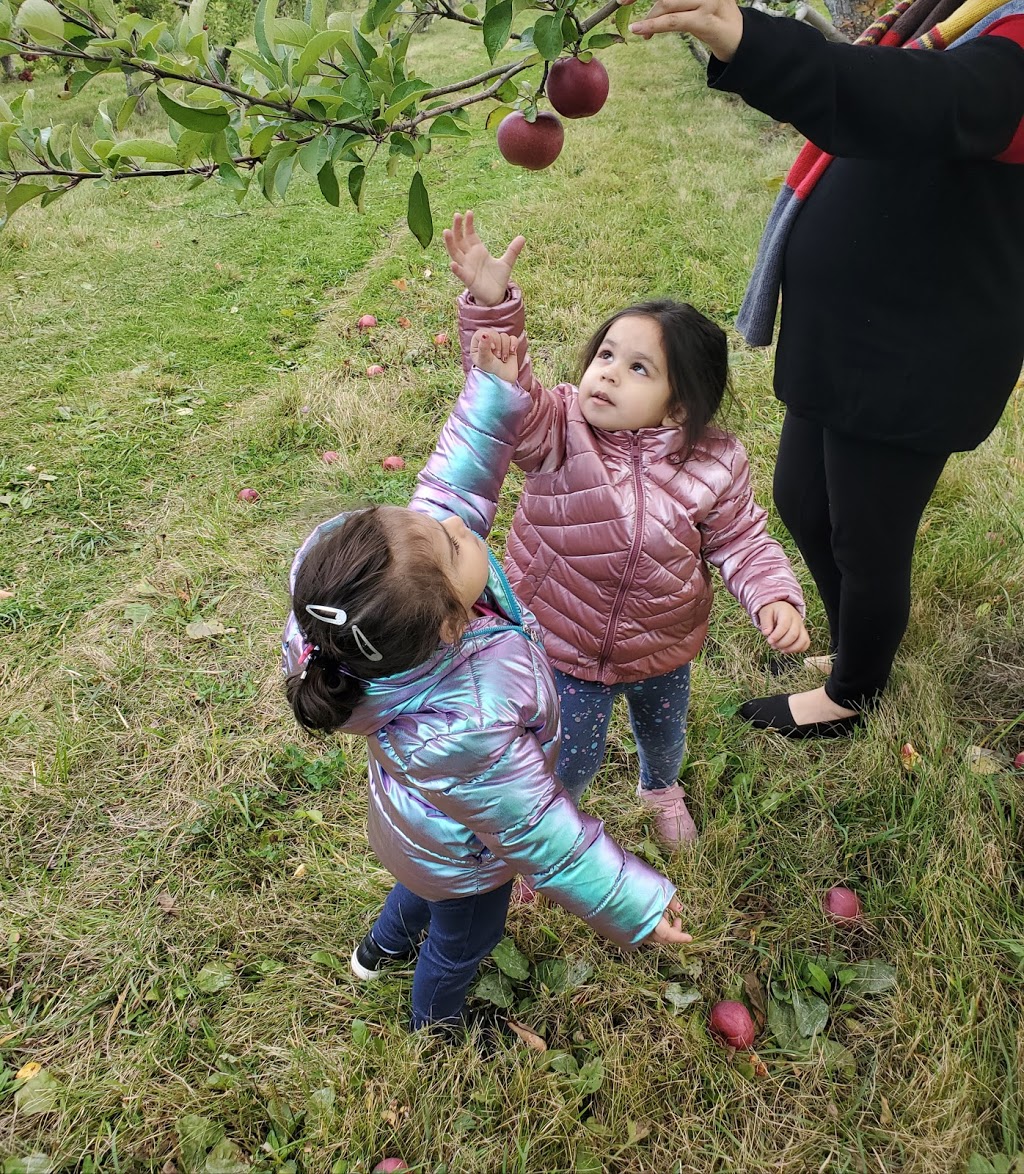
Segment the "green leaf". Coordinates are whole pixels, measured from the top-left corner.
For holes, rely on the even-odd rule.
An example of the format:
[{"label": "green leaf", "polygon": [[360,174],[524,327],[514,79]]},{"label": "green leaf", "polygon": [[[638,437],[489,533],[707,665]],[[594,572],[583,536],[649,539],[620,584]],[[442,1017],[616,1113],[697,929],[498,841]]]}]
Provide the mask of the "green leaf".
[{"label": "green leaf", "polygon": [[602,1058],[598,1056],[587,1062],[580,1067],[578,1076],[570,1079],[575,1091],[581,1095],[590,1095],[598,1091],[604,1083],[605,1075]]},{"label": "green leaf", "polygon": [[115,143],[107,158],[129,157],[141,158],[149,162],[176,164],[178,160],[176,145],[161,142],[150,139],[131,139]]},{"label": "green leaf", "polygon": [[225,1138],[218,1142],[210,1152],[203,1168],[204,1174],[248,1174],[251,1168],[248,1159],[237,1143]]},{"label": "green leaf", "polygon": [[829,977],[822,968],[812,961],[808,960],[806,964],[807,971],[811,984],[816,991],[824,997],[828,997],[831,991],[831,985]]},{"label": "green leaf", "polygon": [[423,248],[428,246],[433,236],[433,224],[428,195],[420,172],[416,171],[413,176],[409,191],[407,221],[410,229]]},{"label": "green leaf", "polygon": [[535,22],[533,40],[537,49],[546,60],[552,61],[558,58],[563,50],[564,44],[561,15],[543,15]]},{"label": "green leaf", "polygon": [[500,105],[489,112],[485,122],[485,128],[489,130],[494,128],[509,114],[514,112],[513,107],[505,105]]},{"label": "green leaf", "polygon": [[224,1131],[222,1126],[207,1118],[190,1114],[182,1117],[176,1124],[176,1130],[178,1134],[181,1163],[185,1170],[191,1172],[198,1170],[208,1151],[223,1137]]},{"label": "green leaf", "polygon": [[519,950],[511,938],[505,936],[491,952],[491,956],[502,973],[515,980],[524,981],[529,977],[530,971],[529,961]]},{"label": "green leaf", "polygon": [[13,13],[7,0],[0,0],[0,37],[6,37],[11,31],[13,24]]},{"label": "green leaf", "polygon": [[466,138],[470,137],[470,132],[456,121],[450,114],[441,114],[430,123],[429,131],[430,135],[438,137],[447,137]]},{"label": "green leaf", "polygon": [[254,17],[254,35],[259,51],[267,61],[276,61],[272,36],[272,27],[276,16],[278,0],[258,0]]},{"label": "green leaf", "polygon": [[218,163],[218,177],[221,183],[231,190],[238,192],[246,192],[248,188],[248,181],[231,162],[225,162]]},{"label": "green leaf", "polygon": [[173,99],[161,89],[157,88],[158,101],[166,114],[180,125],[188,129],[204,133],[212,133],[225,129],[230,123],[230,115],[227,109],[189,106],[178,102]]},{"label": "green leaf", "polygon": [[501,0],[485,13],[483,24],[483,39],[490,61],[494,62],[496,56],[507,43],[511,29],[512,17],[512,0]]},{"label": "green leaf", "polygon": [[630,22],[635,19],[635,14],[630,6],[623,5],[616,10],[614,21],[617,32],[624,38],[625,38]]},{"label": "green leaf", "polygon": [[677,1014],[689,1006],[699,1001],[702,997],[699,991],[694,987],[684,988],[679,983],[670,983],[665,987],[664,997],[673,1009],[673,1013]]},{"label": "green leaf", "polygon": [[623,38],[617,34],[603,33],[599,33],[591,36],[586,43],[586,48],[590,50],[602,49],[615,44],[623,43]]},{"label": "green leaf", "polygon": [[280,67],[274,61],[268,61],[257,55],[239,47],[234,47],[232,51],[232,60],[240,60],[259,73],[276,88],[282,85],[283,79]]},{"label": "green leaf", "polygon": [[301,168],[311,175],[318,175],[330,155],[331,143],[325,134],[321,134],[304,145],[299,150],[296,157]]},{"label": "green leaf", "polygon": [[430,90],[430,84],[420,79],[414,78],[398,84],[388,98],[388,105],[383,114],[384,120],[389,123],[393,122],[396,116],[413,103],[419,95]]},{"label": "green leaf", "polygon": [[366,169],[364,165],[358,164],[350,169],[347,179],[348,190],[351,198],[358,212],[363,213],[363,189]]},{"label": "green leaf", "polygon": [[125,127],[130,120],[136,109],[142,95],[136,94],[128,96],[120,108],[115,120],[115,127],[118,132],[123,131]]},{"label": "green leaf", "polygon": [[275,42],[290,45],[302,49],[307,45],[313,35],[311,29],[303,22],[288,18],[279,18],[274,21],[272,33]]},{"label": "green leaf", "polygon": [[3,1174],[50,1174],[54,1169],[53,1160],[46,1154],[40,1151],[34,1151],[22,1157],[12,1157],[3,1162],[2,1170]]},{"label": "green leaf", "polygon": [[317,177],[320,190],[325,200],[334,207],[340,207],[340,190],[337,175],[331,162],[326,162],[318,173]]},{"label": "green leaf", "polygon": [[348,966],[343,963],[334,953],[326,950],[316,950],[311,953],[310,957],[310,961],[316,964],[325,966],[338,972],[348,973]]},{"label": "green leaf", "polygon": [[63,1085],[44,1069],[28,1080],[19,1084],[14,1094],[14,1103],[18,1112],[25,1116],[43,1115],[60,1109]]},{"label": "green leaf", "polygon": [[807,1056],[810,1043],[800,1034],[795,1013],[792,1007],[773,998],[769,1001],[767,1018],[768,1026],[779,1048],[783,1051],[798,1057]]},{"label": "green leaf", "polygon": [[377,57],[377,53],[372,44],[363,37],[353,21],[352,32],[353,44],[361,64],[367,68],[374,62]]},{"label": "green leaf", "polygon": [[370,86],[360,74],[351,74],[341,86],[341,96],[364,115],[368,116],[373,113],[375,106],[375,100]]},{"label": "green leaf", "polygon": [[0,227],[4,226],[19,208],[50,190],[47,186],[22,182],[8,189],[3,198],[4,215],[0,220]]},{"label": "green leaf", "polygon": [[202,967],[195,979],[195,986],[204,993],[210,994],[218,992],[233,984],[235,976],[231,968],[223,962],[211,962]]},{"label": "green leaf", "polygon": [[859,995],[876,994],[881,993],[895,986],[897,979],[897,972],[893,967],[883,961],[868,960],[860,962],[851,962],[846,969],[855,971],[854,975],[845,982],[845,989],[852,994]]},{"label": "green leaf", "polygon": [[553,994],[557,994],[567,988],[568,966],[566,962],[560,959],[545,959],[535,964],[533,972],[535,982]]},{"label": "green leaf", "polygon": [[345,40],[345,34],[338,30],[330,30],[314,35],[304,47],[291,73],[293,82],[297,84],[314,72],[320,58],[329,57],[332,51]]},{"label": "green leaf", "polygon": [[25,30],[36,42],[49,45],[64,44],[64,21],[59,11],[46,0],[24,0],[18,11],[13,23],[15,27]]},{"label": "green leaf", "polygon": [[792,1005],[798,1029],[804,1038],[812,1038],[822,1031],[827,1025],[829,1017],[829,1009],[827,1004],[816,996],[807,994],[795,987],[792,992]]},{"label": "green leaf", "polygon": [[474,989],[474,994],[478,997],[486,1000],[499,1007],[508,1008],[513,1004],[515,996],[514,989],[509,979],[499,972],[492,971],[483,975]]}]

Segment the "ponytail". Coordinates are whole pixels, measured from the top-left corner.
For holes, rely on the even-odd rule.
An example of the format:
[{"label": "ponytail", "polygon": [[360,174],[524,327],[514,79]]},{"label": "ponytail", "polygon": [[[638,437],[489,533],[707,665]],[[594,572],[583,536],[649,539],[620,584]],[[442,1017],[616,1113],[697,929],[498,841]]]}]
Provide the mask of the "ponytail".
[{"label": "ponytail", "polygon": [[365,692],[363,682],[345,674],[318,653],[306,662],[303,673],[294,673],[285,680],[286,697],[299,724],[307,730],[328,732],[345,726]]}]

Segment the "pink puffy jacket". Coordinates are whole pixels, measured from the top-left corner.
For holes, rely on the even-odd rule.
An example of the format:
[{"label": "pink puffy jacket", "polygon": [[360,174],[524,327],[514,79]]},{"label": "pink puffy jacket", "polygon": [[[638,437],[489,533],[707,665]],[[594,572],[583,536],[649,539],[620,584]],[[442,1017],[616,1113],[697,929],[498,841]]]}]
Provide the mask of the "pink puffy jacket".
[{"label": "pink puffy jacket", "polygon": [[[564,383],[549,391],[535,379],[528,356],[520,368],[520,384],[533,398],[513,459],[527,476],[507,544],[505,570],[519,599],[537,617],[551,664],[570,675],[607,684],[627,683],[670,672],[693,660],[705,639],[713,594],[709,563],[718,568],[725,584],[756,623],[759,610],[768,603],[785,600],[804,613],[803,595],[781,546],[766,532],[766,514],[753,499],[747,454],[736,437],[715,430],[688,460],[683,457],[685,434],[675,427],[612,432],[591,427],[580,412],[577,387]],[[518,336],[524,332],[524,311],[520,289],[510,286],[505,302],[495,307],[478,306],[465,291],[457,301],[464,370],[470,370],[469,344],[474,330],[484,327]]]}]

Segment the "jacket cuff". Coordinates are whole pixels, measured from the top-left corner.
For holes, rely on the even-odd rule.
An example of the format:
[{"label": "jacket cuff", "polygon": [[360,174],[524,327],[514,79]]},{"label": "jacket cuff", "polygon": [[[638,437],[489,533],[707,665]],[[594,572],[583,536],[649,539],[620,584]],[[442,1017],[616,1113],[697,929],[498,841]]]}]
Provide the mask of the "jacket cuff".
[{"label": "jacket cuff", "polygon": [[798,61],[804,54],[806,36],[821,38],[819,32],[790,18],[770,15],[742,6],[743,34],[731,62],[723,62],[712,56],[707,67],[707,83],[709,88],[742,96],[757,107],[756,95],[766,86],[778,89],[778,78],[789,66],[785,63],[795,52]]}]

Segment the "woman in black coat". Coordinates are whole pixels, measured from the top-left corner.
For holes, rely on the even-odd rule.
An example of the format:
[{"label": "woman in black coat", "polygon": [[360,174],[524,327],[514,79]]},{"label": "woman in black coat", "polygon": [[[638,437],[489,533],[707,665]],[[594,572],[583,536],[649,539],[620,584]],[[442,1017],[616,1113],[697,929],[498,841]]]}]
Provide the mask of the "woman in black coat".
[{"label": "woman in black coat", "polygon": [[[974,27],[947,50],[837,44],[803,23],[737,7],[735,0],[660,0],[630,29],[645,37],[669,31],[691,33],[710,49],[709,86],[734,93],[777,120],[789,123],[833,158],[799,204],[798,214],[771,245],[781,266],[782,313],[774,373],[775,393],[787,405],[774,478],[775,501],[814,578],[828,616],[833,664],[824,688],[748,701],[741,711],[754,725],[792,737],[841,736],[853,729],[884,688],[909,618],[911,561],[919,521],[950,453],[976,448],[994,429],[1021,372],[1024,344],[1024,3],[971,0],[958,11],[959,28]],[[771,290],[771,315],[752,330],[755,346],[770,341],[775,301]]]}]

